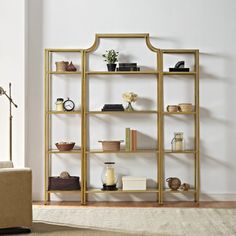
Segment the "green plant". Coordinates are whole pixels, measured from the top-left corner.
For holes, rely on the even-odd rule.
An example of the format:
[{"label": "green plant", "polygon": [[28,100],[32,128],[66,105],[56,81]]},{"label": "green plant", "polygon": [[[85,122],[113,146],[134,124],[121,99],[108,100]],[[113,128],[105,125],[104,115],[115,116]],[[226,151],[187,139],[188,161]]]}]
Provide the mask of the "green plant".
[{"label": "green plant", "polygon": [[102,55],[105,59],[103,60],[105,61],[109,64],[113,64],[117,62],[118,60],[118,58],[119,52],[114,51],[116,50],[110,49],[112,50],[106,50],[106,53]]}]

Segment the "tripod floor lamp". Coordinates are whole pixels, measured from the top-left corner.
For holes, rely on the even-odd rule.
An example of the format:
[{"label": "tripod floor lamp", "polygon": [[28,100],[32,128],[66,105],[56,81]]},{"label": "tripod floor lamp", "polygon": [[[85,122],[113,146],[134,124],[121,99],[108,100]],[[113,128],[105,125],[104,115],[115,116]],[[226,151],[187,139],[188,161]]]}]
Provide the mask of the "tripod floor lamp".
[{"label": "tripod floor lamp", "polygon": [[12,122],[13,118],[12,113],[12,103],[17,109],[17,106],[12,99],[11,94],[11,83],[9,83],[9,96],[6,92],[1,86],[0,89],[0,96],[3,95],[4,95],[8,98],[9,102],[9,153],[10,161],[12,161]]}]

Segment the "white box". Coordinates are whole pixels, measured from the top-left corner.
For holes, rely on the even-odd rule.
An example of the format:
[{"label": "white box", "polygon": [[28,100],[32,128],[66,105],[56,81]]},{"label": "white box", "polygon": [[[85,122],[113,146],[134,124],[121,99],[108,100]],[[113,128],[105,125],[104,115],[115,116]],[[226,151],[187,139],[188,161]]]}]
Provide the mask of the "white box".
[{"label": "white box", "polygon": [[146,178],[144,177],[139,177],[127,176],[123,176],[122,178],[123,190],[146,190]]}]

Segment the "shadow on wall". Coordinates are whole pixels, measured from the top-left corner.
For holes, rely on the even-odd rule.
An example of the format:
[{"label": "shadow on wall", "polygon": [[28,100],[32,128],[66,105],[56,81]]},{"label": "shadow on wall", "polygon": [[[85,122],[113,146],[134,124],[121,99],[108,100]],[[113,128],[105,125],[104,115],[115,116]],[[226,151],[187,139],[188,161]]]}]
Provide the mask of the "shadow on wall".
[{"label": "shadow on wall", "polygon": [[39,0],[31,0],[28,4],[29,20],[30,18],[28,27],[29,31],[28,60],[28,78],[26,92],[26,102],[27,114],[26,114],[28,122],[26,122],[26,165],[33,169],[33,200],[42,199],[43,176],[44,170],[44,156],[42,147],[44,146],[43,141],[43,119],[44,121],[43,112],[43,53],[42,43],[43,37],[43,31],[42,27],[43,23],[43,1]]}]

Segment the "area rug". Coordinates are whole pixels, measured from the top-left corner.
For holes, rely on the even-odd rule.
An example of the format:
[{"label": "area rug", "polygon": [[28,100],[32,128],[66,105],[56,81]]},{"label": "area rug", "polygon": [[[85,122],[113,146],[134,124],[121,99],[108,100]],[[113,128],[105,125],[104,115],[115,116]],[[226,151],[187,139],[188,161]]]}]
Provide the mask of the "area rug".
[{"label": "area rug", "polygon": [[236,209],[222,209],[200,208],[115,208],[111,207],[107,208],[103,207],[95,207],[55,208],[51,207],[49,208],[34,208],[33,213],[34,222],[38,222],[61,225],[62,226],[75,227],[83,229],[108,230],[106,231],[120,232],[138,235],[187,235],[205,235],[209,236],[214,235],[224,235],[231,236],[236,235]]}]

